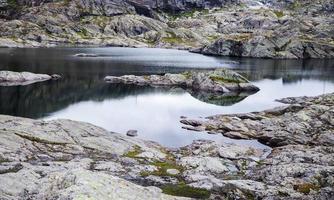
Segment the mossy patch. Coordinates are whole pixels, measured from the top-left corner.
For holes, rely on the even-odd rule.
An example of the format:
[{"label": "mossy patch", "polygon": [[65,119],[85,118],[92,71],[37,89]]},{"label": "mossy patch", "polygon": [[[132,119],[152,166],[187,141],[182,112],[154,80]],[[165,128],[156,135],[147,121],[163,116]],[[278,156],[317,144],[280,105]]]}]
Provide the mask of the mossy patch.
[{"label": "mossy patch", "polygon": [[212,80],[216,82],[223,83],[241,83],[242,81],[236,79],[224,77],[221,76],[211,75],[209,78]]},{"label": "mossy patch", "polygon": [[134,146],[133,150],[132,150],[129,151],[122,156],[132,158],[137,158],[138,155],[143,152],[141,148],[142,147],[135,145],[137,146]]},{"label": "mossy patch", "polygon": [[207,199],[209,198],[211,194],[210,191],[206,190],[207,189],[196,188],[189,186],[183,183],[176,185],[169,185],[162,187],[163,193],[174,196],[179,196],[192,198],[201,199]]},{"label": "mossy patch", "polygon": [[25,134],[21,133],[16,133],[14,134],[24,139],[30,140],[30,141],[34,142],[47,144],[52,145],[67,145],[68,143],[57,142],[55,141],[51,141],[41,138]]},{"label": "mossy patch", "polygon": [[305,194],[309,194],[311,190],[318,191],[320,190],[320,187],[318,185],[311,183],[302,183],[304,184],[299,184],[294,186],[294,189],[299,192]]},{"label": "mossy patch", "polygon": [[185,71],[187,72],[183,72],[182,75],[185,76],[186,79],[191,79],[192,77],[192,72],[190,71]]},{"label": "mossy patch", "polygon": [[177,177],[179,175],[174,175],[167,173],[167,170],[170,169],[176,169],[180,171],[181,172],[184,170],[182,166],[176,164],[175,160],[170,159],[168,160],[163,162],[159,161],[152,162],[149,164],[155,166],[159,169],[158,170],[151,172],[145,172],[145,171],[140,173],[143,177],[151,175],[160,176],[175,176]]},{"label": "mossy patch", "polygon": [[175,44],[184,43],[183,39],[179,37],[164,37],[160,40],[166,43]]},{"label": "mossy patch", "polygon": [[283,11],[275,10],[273,11],[277,18],[282,18],[284,16],[284,12]]},{"label": "mossy patch", "polygon": [[77,33],[81,38],[85,39],[89,39],[90,37],[89,36],[89,32],[84,28],[83,28],[78,32]]},{"label": "mossy patch", "polygon": [[7,0],[7,2],[8,6],[12,9],[17,9],[19,6],[16,0]]}]

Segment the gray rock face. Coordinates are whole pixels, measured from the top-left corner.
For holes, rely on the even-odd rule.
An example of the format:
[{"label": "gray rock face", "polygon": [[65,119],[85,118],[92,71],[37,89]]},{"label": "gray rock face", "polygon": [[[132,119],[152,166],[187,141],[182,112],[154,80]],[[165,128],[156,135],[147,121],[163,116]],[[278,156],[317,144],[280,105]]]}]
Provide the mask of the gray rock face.
[{"label": "gray rock face", "polygon": [[169,74],[161,75],[139,76],[129,75],[118,77],[113,76],[109,76],[105,77],[105,81],[109,83],[115,83],[134,84],[139,85],[162,86],[175,86],[184,87],[196,91],[200,91],[216,93],[243,92],[251,92],[260,90],[256,86],[252,85],[249,81],[240,75],[232,71],[225,69],[218,69],[214,71],[204,72],[189,71],[182,74]]},{"label": "gray rock face", "polygon": [[0,86],[6,86],[25,85],[32,84],[32,83],[50,80],[51,79],[56,80],[61,78],[61,76],[55,74],[51,76],[50,75],[42,74],[36,74],[28,72],[18,72],[4,71],[0,71]]}]

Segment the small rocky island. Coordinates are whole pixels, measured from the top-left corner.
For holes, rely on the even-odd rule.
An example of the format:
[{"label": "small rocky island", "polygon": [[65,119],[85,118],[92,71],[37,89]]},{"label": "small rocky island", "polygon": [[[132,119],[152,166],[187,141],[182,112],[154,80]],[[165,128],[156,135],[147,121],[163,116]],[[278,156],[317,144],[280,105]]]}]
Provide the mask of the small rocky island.
[{"label": "small rocky island", "polygon": [[219,133],[232,138],[257,139],[264,144],[268,145],[273,149],[233,144],[224,144],[201,140],[182,148],[170,149],[154,143],[116,133],[111,133],[103,129],[87,123],[66,120],[44,121],[0,115],[0,195],[2,199],[161,199],[264,199],[332,199],[334,192],[334,120],[334,93],[315,97],[286,98],[282,100],[287,106],[256,113],[212,116],[206,121],[184,120],[182,123],[208,131]]},{"label": "small rocky island", "polygon": [[227,69],[217,69],[213,71],[188,71],[181,74],[169,74],[169,73],[162,75],[151,75],[143,76],[127,75],[119,77],[115,76],[109,76],[105,77],[105,81],[109,83],[117,83],[130,84],[141,85],[158,86],[171,87],[175,86],[180,87],[194,91],[199,91],[215,93],[243,92],[255,92],[259,91],[259,88],[252,84],[245,78],[239,74]]},{"label": "small rocky island", "polygon": [[9,86],[28,85],[36,82],[40,82],[50,80],[56,80],[61,78],[61,76],[56,74],[51,75],[43,74],[37,74],[29,72],[20,72],[4,71],[0,71],[0,86]]}]

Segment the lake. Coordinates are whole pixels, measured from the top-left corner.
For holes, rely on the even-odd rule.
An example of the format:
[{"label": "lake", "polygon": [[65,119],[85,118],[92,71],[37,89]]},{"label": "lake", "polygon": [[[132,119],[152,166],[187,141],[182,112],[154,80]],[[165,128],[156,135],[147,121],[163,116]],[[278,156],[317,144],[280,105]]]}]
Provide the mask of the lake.
[{"label": "lake", "polygon": [[[37,83],[26,86],[0,87],[0,114],[17,116],[48,120],[63,118],[88,122],[114,132],[125,133],[131,129],[138,130],[139,138],[155,141],[163,145],[171,147],[178,147],[186,145],[197,139],[208,139],[220,142],[229,142],[262,147],[257,141],[233,140],[222,136],[184,130],[179,122],[182,115],[191,118],[199,118],[217,114],[259,111],[281,105],[276,99],[293,96],[313,96],[331,92],[334,92],[334,60],[281,60],[259,59],[244,59],[217,57],[211,57],[177,50],[151,49],[113,48],[49,48],[27,49],[0,49],[0,70],[27,71],[36,73],[59,74],[63,76],[62,80]],[[179,88],[157,88],[116,84],[112,85],[104,82],[103,78],[108,75],[118,75],[133,74],[138,75],[149,74],[176,73],[191,69],[219,68],[220,67],[230,68],[244,75],[261,89],[258,93],[248,96],[228,96],[216,99],[208,98],[202,95],[191,94]],[[92,53],[100,55],[93,58],[75,57],[76,53]]]}]

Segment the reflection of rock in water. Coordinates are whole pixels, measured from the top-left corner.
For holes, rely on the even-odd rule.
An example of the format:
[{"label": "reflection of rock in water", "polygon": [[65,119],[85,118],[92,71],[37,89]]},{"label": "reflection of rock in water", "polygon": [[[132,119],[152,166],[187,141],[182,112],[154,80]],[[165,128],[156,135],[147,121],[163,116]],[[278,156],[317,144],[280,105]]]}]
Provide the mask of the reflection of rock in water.
[{"label": "reflection of rock in water", "polygon": [[[167,92],[170,94],[181,94],[185,92],[180,88],[157,88],[146,86],[140,86],[120,84],[107,84],[101,81],[92,80],[88,81],[64,79],[58,82],[44,82],[26,86],[6,87],[0,87],[0,113],[3,114],[10,115],[33,118],[42,118],[53,112],[61,110],[75,103],[83,101],[102,101],[106,99],[117,99],[124,98],[128,96],[160,92]],[[212,94],[196,93],[190,92],[194,97],[204,102],[219,105],[231,105],[240,101],[246,97],[245,95],[225,96],[217,96]]]},{"label": "reflection of rock in water", "polygon": [[51,82],[39,83],[27,86],[7,87],[0,87],[0,113],[2,114],[34,118],[39,118],[44,117],[53,112],[55,112],[65,108],[70,105],[78,102],[91,100],[92,101],[102,101],[106,99],[117,99],[127,97],[125,96],[137,95],[162,91],[162,88],[143,87],[124,85],[110,85],[103,82],[95,81],[82,81],[65,79],[59,82]]},{"label": "reflection of rock in water", "polygon": [[255,94],[253,93],[232,93],[218,94],[214,93],[200,92],[188,91],[193,97],[201,101],[212,104],[222,106],[230,106],[239,102],[240,102],[250,95]]}]

